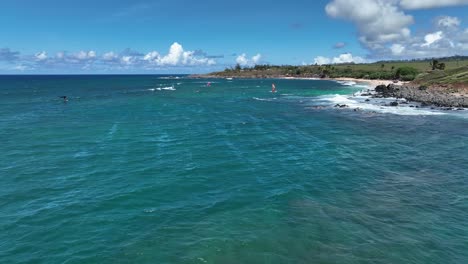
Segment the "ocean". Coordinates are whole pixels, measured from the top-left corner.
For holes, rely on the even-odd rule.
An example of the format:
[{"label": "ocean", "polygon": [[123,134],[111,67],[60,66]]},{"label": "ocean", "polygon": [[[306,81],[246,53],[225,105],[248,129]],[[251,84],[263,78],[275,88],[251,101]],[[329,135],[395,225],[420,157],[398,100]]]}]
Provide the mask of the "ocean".
[{"label": "ocean", "polygon": [[[347,263],[458,263],[468,263],[468,111],[451,111],[405,106],[389,107],[383,98],[367,103],[358,92],[369,88],[361,84],[318,80],[216,79],[192,79],[187,76],[152,75],[104,76],[0,76],[0,263]],[[334,104],[346,104],[351,107],[336,108]],[[272,82],[276,85],[277,93],[271,93]],[[68,102],[59,97],[67,96]]]}]

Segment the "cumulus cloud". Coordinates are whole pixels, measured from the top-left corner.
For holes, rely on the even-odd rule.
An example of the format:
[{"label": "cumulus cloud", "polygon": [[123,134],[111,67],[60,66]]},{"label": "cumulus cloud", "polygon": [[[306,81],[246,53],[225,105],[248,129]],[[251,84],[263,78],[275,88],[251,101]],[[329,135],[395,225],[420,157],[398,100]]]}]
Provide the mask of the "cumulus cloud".
[{"label": "cumulus cloud", "polygon": [[358,56],[354,56],[350,53],[344,53],[337,56],[339,57],[330,58],[319,56],[314,59],[314,64],[320,65],[331,64],[355,63],[365,63],[366,59],[363,58]]},{"label": "cumulus cloud", "polygon": [[248,65],[248,61],[249,61],[247,58],[245,53],[240,55],[236,58],[236,63],[242,66],[244,66]]},{"label": "cumulus cloud", "polygon": [[107,52],[102,55],[102,59],[105,61],[109,62],[113,62],[118,61],[119,57],[116,53],[112,52]]},{"label": "cumulus cloud", "polygon": [[319,56],[314,59],[314,64],[321,65],[331,64],[331,61],[333,61],[329,58],[321,56]]},{"label": "cumulus cloud", "polygon": [[15,61],[19,59],[20,52],[14,51],[12,51],[8,48],[0,48],[0,61],[5,61],[10,62]]},{"label": "cumulus cloud", "polygon": [[91,50],[92,51],[79,51],[78,53],[74,54],[74,58],[75,58],[82,61],[85,60],[92,60],[96,58],[96,52]]},{"label": "cumulus cloud", "polygon": [[393,44],[390,48],[393,55],[395,56],[399,56],[404,52],[405,48],[403,45],[399,44]]},{"label": "cumulus cloud", "polygon": [[414,21],[412,16],[406,14],[397,7],[393,1],[375,0],[332,0],[325,8],[327,14],[331,17],[344,19],[350,21],[356,25],[360,36],[359,39],[366,47],[373,49],[382,48],[386,43],[407,38],[411,36],[409,27]]},{"label": "cumulus cloud", "polygon": [[445,16],[437,19],[436,23],[439,28],[442,28],[451,29],[459,27],[461,23],[460,19],[456,17]]},{"label": "cumulus cloud", "polygon": [[180,43],[174,42],[171,46],[167,55],[162,56],[156,51],[149,52],[142,59],[154,65],[161,66],[185,66],[208,65],[212,65],[216,64],[215,60],[211,58],[197,56],[195,51],[185,51]]},{"label": "cumulus cloud", "polygon": [[35,59],[38,61],[45,61],[48,57],[46,52],[44,51],[40,52],[35,54]]},{"label": "cumulus cloud", "polygon": [[252,57],[252,63],[254,64],[258,64],[260,61],[262,56],[260,55],[262,54],[258,54]]},{"label": "cumulus cloud", "polygon": [[242,66],[252,66],[258,64],[259,64],[260,60],[261,60],[262,56],[261,54],[257,54],[251,58],[249,59],[245,53],[243,53],[236,58],[236,63]]},{"label": "cumulus cloud", "polygon": [[[120,52],[111,51],[100,54],[93,50],[83,50],[76,52],[59,51],[54,56],[50,56],[45,50],[32,55],[26,55],[19,58],[19,52],[14,52],[9,49],[0,49],[0,61],[17,61],[16,66],[9,69],[20,71],[26,71],[34,69],[47,70],[60,70],[73,72],[79,70],[121,71],[119,70],[132,71],[138,71],[140,70],[149,71],[157,69],[162,70],[175,67],[179,67],[185,69],[196,66],[211,66],[216,64],[215,59],[210,57],[203,52],[189,51],[185,50],[179,43],[176,42],[171,45],[167,54],[162,54],[156,51],[152,51],[145,54],[141,52],[132,50],[128,48]],[[261,58],[256,57],[252,60],[257,61]]]},{"label": "cumulus cloud", "polygon": [[435,33],[428,34],[424,37],[425,43],[421,45],[423,46],[421,47],[429,46],[434,43],[442,39],[443,35],[443,32],[441,31],[437,31],[439,32],[433,32]]},{"label": "cumulus cloud", "polygon": [[442,7],[454,6],[463,5],[468,5],[468,0],[401,0],[400,2],[400,6],[405,9],[426,9]]},{"label": "cumulus cloud", "polygon": [[414,21],[413,17],[405,12],[409,9],[417,9],[468,4],[468,0],[459,1],[453,0],[452,1],[440,0],[435,1],[429,0],[336,0],[331,0],[325,9],[326,13],[333,18],[343,19],[351,22],[356,26],[359,40],[363,46],[369,51],[367,58],[372,59],[390,59],[399,57],[418,58],[433,57],[435,53],[438,56],[450,56],[464,53],[468,44],[465,40],[464,32],[460,27],[462,24],[459,18],[451,16],[443,16],[435,18],[433,28],[412,34],[409,27]]}]

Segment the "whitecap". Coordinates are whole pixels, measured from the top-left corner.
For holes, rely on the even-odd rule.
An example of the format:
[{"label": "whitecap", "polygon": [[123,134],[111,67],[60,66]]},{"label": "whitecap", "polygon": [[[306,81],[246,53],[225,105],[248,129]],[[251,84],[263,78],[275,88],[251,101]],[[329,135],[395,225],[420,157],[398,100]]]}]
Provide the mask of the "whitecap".
[{"label": "whitecap", "polygon": [[[337,105],[345,105],[349,107],[349,109],[359,109],[365,111],[369,111],[374,112],[401,115],[409,115],[413,116],[418,115],[445,115],[448,113],[437,110],[422,108],[411,107],[408,105],[390,106],[384,105],[379,105],[382,103],[386,104],[394,101],[397,99],[378,99],[376,103],[375,100],[368,102],[364,102],[367,97],[361,96],[356,97],[334,94],[336,95],[331,95],[321,96],[316,99],[319,102],[323,104],[327,104],[332,106]],[[400,100],[400,102],[404,102],[404,100]]]},{"label": "whitecap", "polygon": [[261,98],[253,97],[254,100],[263,101],[272,101],[278,99],[276,98]]},{"label": "whitecap", "polygon": [[347,86],[355,86],[357,83],[353,81],[336,81],[342,85]]},{"label": "whitecap", "polygon": [[168,90],[175,91],[176,90],[173,86],[169,86],[167,87],[163,87],[160,89],[164,90]]}]

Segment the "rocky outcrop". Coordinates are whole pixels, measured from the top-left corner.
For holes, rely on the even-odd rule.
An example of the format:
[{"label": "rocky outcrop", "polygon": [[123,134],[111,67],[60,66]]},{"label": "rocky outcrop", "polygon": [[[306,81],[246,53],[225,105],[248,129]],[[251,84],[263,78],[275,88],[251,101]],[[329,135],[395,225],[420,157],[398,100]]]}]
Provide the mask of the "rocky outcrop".
[{"label": "rocky outcrop", "polygon": [[432,105],[440,107],[468,107],[468,97],[462,94],[451,93],[445,90],[441,89],[434,89],[425,87],[400,86],[392,84],[387,85],[389,86],[380,85],[375,88],[376,93],[376,97],[382,97],[386,98],[390,97],[399,98],[404,98],[409,101],[413,101],[422,103],[424,105]]}]

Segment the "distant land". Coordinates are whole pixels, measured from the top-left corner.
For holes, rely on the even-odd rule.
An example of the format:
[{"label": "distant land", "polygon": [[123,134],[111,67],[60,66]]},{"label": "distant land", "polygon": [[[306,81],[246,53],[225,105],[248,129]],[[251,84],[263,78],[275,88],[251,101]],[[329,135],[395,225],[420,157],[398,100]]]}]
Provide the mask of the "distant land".
[{"label": "distant land", "polygon": [[[436,71],[448,71],[459,68],[463,69],[464,66],[468,66],[468,56],[452,56],[454,57],[433,58],[414,60],[381,61],[365,64],[348,63],[344,64],[314,65],[304,65],[300,66],[288,65],[256,65],[252,67],[242,67],[238,64],[232,68],[227,68],[223,71],[210,73],[206,75],[195,75],[195,77],[221,77],[244,78],[276,78],[280,77],[319,78],[349,78],[379,80],[390,80],[413,81],[421,74]],[[460,78],[457,80],[451,80],[455,83],[468,83],[468,78],[465,73],[465,78]]]},{"label": "distant land", "polygon": [[365,64],[356,64],[352,63],[342,64],[294,66],[290,65],[256,65],[252,67],[242,67],[238,64],[233,68],[227,68],[223,71],[202,75],[194,75],[191,77],[206,78],[318,78],[327,79],[352,78],[356,80],[389,80],[406,82],[402,86],[390,84],[387,88],[383,87],[376,89],[385,97],[400,97],[430,105],[442,107],[468,107],[468,56],[454,56],[449,57],[414,60],[384,61]]}]

